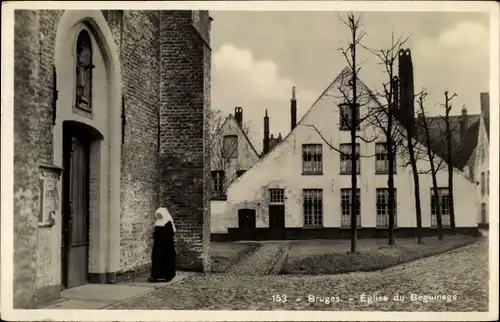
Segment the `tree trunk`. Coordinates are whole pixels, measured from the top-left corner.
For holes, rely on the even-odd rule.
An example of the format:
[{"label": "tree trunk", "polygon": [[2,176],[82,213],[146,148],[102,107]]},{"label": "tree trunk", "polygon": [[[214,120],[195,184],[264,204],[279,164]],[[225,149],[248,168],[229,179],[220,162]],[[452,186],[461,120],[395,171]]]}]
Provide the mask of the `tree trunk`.
[{"label": "tree trunk", "polygon": [[439,240],[443,240],[442,218],[441,217],[441,202],[437,183],[436,174],[436,168],[434,162],[434,158],[431,149],[428,129],[426,129],[427,133],[427,151],[429,158],[431,168],[431,172],[433,188],[433,193],[435,197],[436,203],[435,202],[436,210],[436,217],[437,221],[438,231]]},{"label": "tree trunk", "polygon": [[436,176],[437,172],[434,162],[434,155],[431,148],[430,134],[428,125],[424,115],[423,114],[424,125],[423,123],[426,137],[427,154],[429,158],[429,164],[430,162],[432,180],[433,188],[433,193],[436,199],[436,213],[438,230],[439,240],[443,240],[442,220],[441,215],[441,205],[439,193],[438,189]]},{"label": "tree trunk", "polygon": [[436,176],[435,167],[432,162],[431,166],[432,178],[433,188],[433,192],[436,199],[436,212],[438,231],[439,240],[443,240],[444,239],[443,234],[442,222],[441,213],[441,202],[439,194],[439,189],[438,191]]},{"label": "tree trunk", "polygon": [[388,186],[389,190],[388,211],[389,220],[388,239],[388,245],[395,245],[394,232],[394,212],[395,208],[394,187],[394,155],[392,137],[393,136],[392,129],[392,107],[389,107],[388,119],[386,148],[388,155],[389,159]]},{"label": "tree trunk", "polygon": [[453,184],[453,169],[452,169],[447,172],[449,172],[448,177],[449,195],[450,205],[449,203],[450,218],[450,222],[451,230],[452,234],[456,234],[455,225],[454,201]]},{"label": "tree trunk", "polygon": [[356,128],[354,127],[351,131],[351,192],[351,252],[354,253],[356,252],[357,228],[357,218],[356,214],[358,205],[357,204],[357,175],[356,166],[357,162],[356,157]]},{"label": "tree trunk", "polygon": [[351,129],[350,133],[351,139],[351,252],[355,254],[357,243],[357,219],[356,212],[358,206],[357,201],[357,165],[356,142],[357,118],[357,90],[356,59],[356,45],[354,44],[355,40],[355,32],[353,32],[352,58],[353,56],[352,63],[353,68],[352,73],[352,91],[353,95],[351,111],[352,115]]},{"label": "tree trunk", "polygon": [[407,130],[408,150],[410,158],[410,162],[413,176],[414,186],[414,195],[415,203],[416,219],[417,225],[416,232],[417,244],[423,244],[422,235],[422,216],[420,196],[419,176],[416,161],[415,153],[413,143],[413,135],[414,137],[413,129],[413,125],[407,126]]},{"label": "tree trunk", "polygon": [[453,178],[452,153],[450,124],[449,117],[449,110],[447,106],[446,123],[447,149],[448,177],[448,185],[450,202],[449,206],[450,216],[450,223],[452,234],[455,234],[455,218],[454,209],[453,186]]}]

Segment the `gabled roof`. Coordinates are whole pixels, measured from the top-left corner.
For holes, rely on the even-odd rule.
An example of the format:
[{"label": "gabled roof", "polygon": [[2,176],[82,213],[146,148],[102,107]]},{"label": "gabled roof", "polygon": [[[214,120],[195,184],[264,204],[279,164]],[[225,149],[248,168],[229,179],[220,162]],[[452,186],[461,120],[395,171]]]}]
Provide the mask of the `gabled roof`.
[{"label": "gabled roof", "polygon": [[[319,101],[325,96],[326,96],[330,89],[331,89],[344,77],[350,73],[349,67],[345,67],[338,75],[326,88],[322,93],[311,106],[297,123],[295,127],[283,138],[276,144],[272,150],[265,154],[261,155],[260,159],[256,162],[241,176],[237,180],[246,175],[250,169],[251,169],[259,163],[270,155],[282,144],[286,141],[289,136],[296,131],[299,126],[307,116],[314,108]],[[364,89],[368,90],[368,88],[358,77],[359,86]]]},{"label": "gabled roof", "polygon": [[[450,124],[450,128],[452,132],[452,166],[460,170],[462,170],[469,160],[473,153],[477,145],[479,134],[480,114],[467,115],[467,127],[465,136],[463,142],[461,142],[460,133],[460,124],[461,116],[455,115],[449,116]],[[447,148],[444,135],[446,127],[446,123],[442,116],[438,116],[434,117],[429,117],[428,120],[429,131],[432,151],[441,158],[447,161]],[[426,146],[424,130],[420,125],[420,123],[417,117],[414,122],[417,126],[416,140],[425,146]]]},{"label": "gabled roof", "polygon": [[[459,145],[460,139],[459,124],[460,116],[450,116],[452,129],[457,128],[453,132],[452,141],[456,143],[451,147],[454,155],[452,158],[453,166],[461,171],[467,163],[477,145],[479,125],[479,115],[468,115],[468,131],[463,143]],[[250,167],[249,170],[255,166],[271,154],[278,147],[285,142],[290,135],[295,131],[320,100],[327,95],[327,94],[334,86],[338,86],[338,82],[351,73],[349,67],[345,67],[333,81],[328,86],[297,123],[294,129],[287,134],[281,141],[277,143],[273,150],[271,150]],[[442,135],[438,133],[438,129],[444,129],[444,125],[437,122],[429,122],[435,125],[431,130],[431,145],[437,155],[445,160],[446,152],[446,146],[442,142]],[[359,90],[367,91],[370,97],[375,103],[381,105],[369,88],[358,78],[357,81]],[[426,146],[425,141],[422,136],[417,134],[415,139],[421,144]],[[404,126],[396,117],[395,121],[401,126]],[[239,180],[249,172],[247,172],[236,180]]]},{"label": "gabled roof", "polygon": [[250,147],[257,157],[259,157],[259,153],[257,153],[257,152],[251,141],[239,122],[238,122],[234,116],[230,113],[226,118],[219,128],[220,131],[223,128],[227,122],[232,121],[237,126],[239,130],[243,135],[244,138],[247,142]]}]

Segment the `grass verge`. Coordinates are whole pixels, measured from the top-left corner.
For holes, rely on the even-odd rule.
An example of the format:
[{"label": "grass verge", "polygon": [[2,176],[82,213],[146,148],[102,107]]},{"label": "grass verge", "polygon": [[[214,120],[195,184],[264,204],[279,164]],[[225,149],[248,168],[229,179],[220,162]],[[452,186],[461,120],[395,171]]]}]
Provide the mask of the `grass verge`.
[{"label": "grass verge", "polygon": [[327,274],[335,274],[362,271],[373,271],[387,268],[419,259],[439,254],[474,243],[478,238],[467,236],[454,235],[456,236],[445,236],[444,240],[440,241],[436,238],[430,238],[424,239],[425,244],[417,244],[414,239],[402,239],[396,241],[396,245],[392,246],[381,244],[381,240],[359,240],[358,248],[356,253],[349,253],[350,240],[339,241],[332,241],[326,240],[319,243],[297,242],[291,247],[287,261],[282,268],[280,274],[312,274],[316,275]]}]

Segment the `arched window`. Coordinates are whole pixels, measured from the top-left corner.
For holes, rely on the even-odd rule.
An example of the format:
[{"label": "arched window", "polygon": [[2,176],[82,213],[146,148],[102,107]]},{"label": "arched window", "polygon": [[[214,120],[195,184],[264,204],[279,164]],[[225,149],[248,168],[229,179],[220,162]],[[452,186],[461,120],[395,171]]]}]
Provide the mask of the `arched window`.
[{"label": "arched window", "polygon": [[91,101],[92,93],[92,70],[95,66],[91,63],[93,62],[92,55],[92,45],[90,35],[86,30],[82,30],[79,34],[77,39],[76,54],[76,105],[77,107],[87,111],[92,111]]}]

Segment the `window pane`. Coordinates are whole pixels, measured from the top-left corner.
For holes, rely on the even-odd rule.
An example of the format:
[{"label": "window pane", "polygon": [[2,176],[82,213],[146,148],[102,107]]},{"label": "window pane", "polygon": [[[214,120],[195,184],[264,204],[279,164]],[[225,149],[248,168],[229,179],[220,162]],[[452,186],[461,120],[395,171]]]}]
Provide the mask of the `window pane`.
[{"label": "window pane", "polygon": [[[341,227],[351,227],[351,205],[352,200],[351,195],[351,189],[341,189]],[[357,189],[357,201],[356,214],[357,226],[359,227],[361,226],[360,213],[361,205],[360,200],[360,189]]]},{"label": "window pane", "polygon": [[[351,144],[340,144],[340,173],[343,174],[351,174],[351,170],[352,164],[351,159],[352,153]],[[360,145],[356,143],[356,163],[357,173],[360,174]]]},{"label": "window pane", "polygon": [[304,144],[303,147],[303,173],[308,174],[322,174],[322,164],[323,166],[322,157],[322,144]]},{"label": "window pane", "polygon": [[224,136],[223,143],[223,149],[222,153],[223,157],[228,159],[233,158],[237,158],[238,156],[238,137],[236,136],[230,135],[232,136]]},{"label": "window pane", "polygon": [[271,189],[269,190],[270,194],[270,203],[284,203],[284,189]]},{"label": "window pane", "polygon": [[304,189],[303,192],[304,199],[303,202],[304,226],[312,226],[321,227],[323,224],[323,214],[322,193],[322,189]]}]

